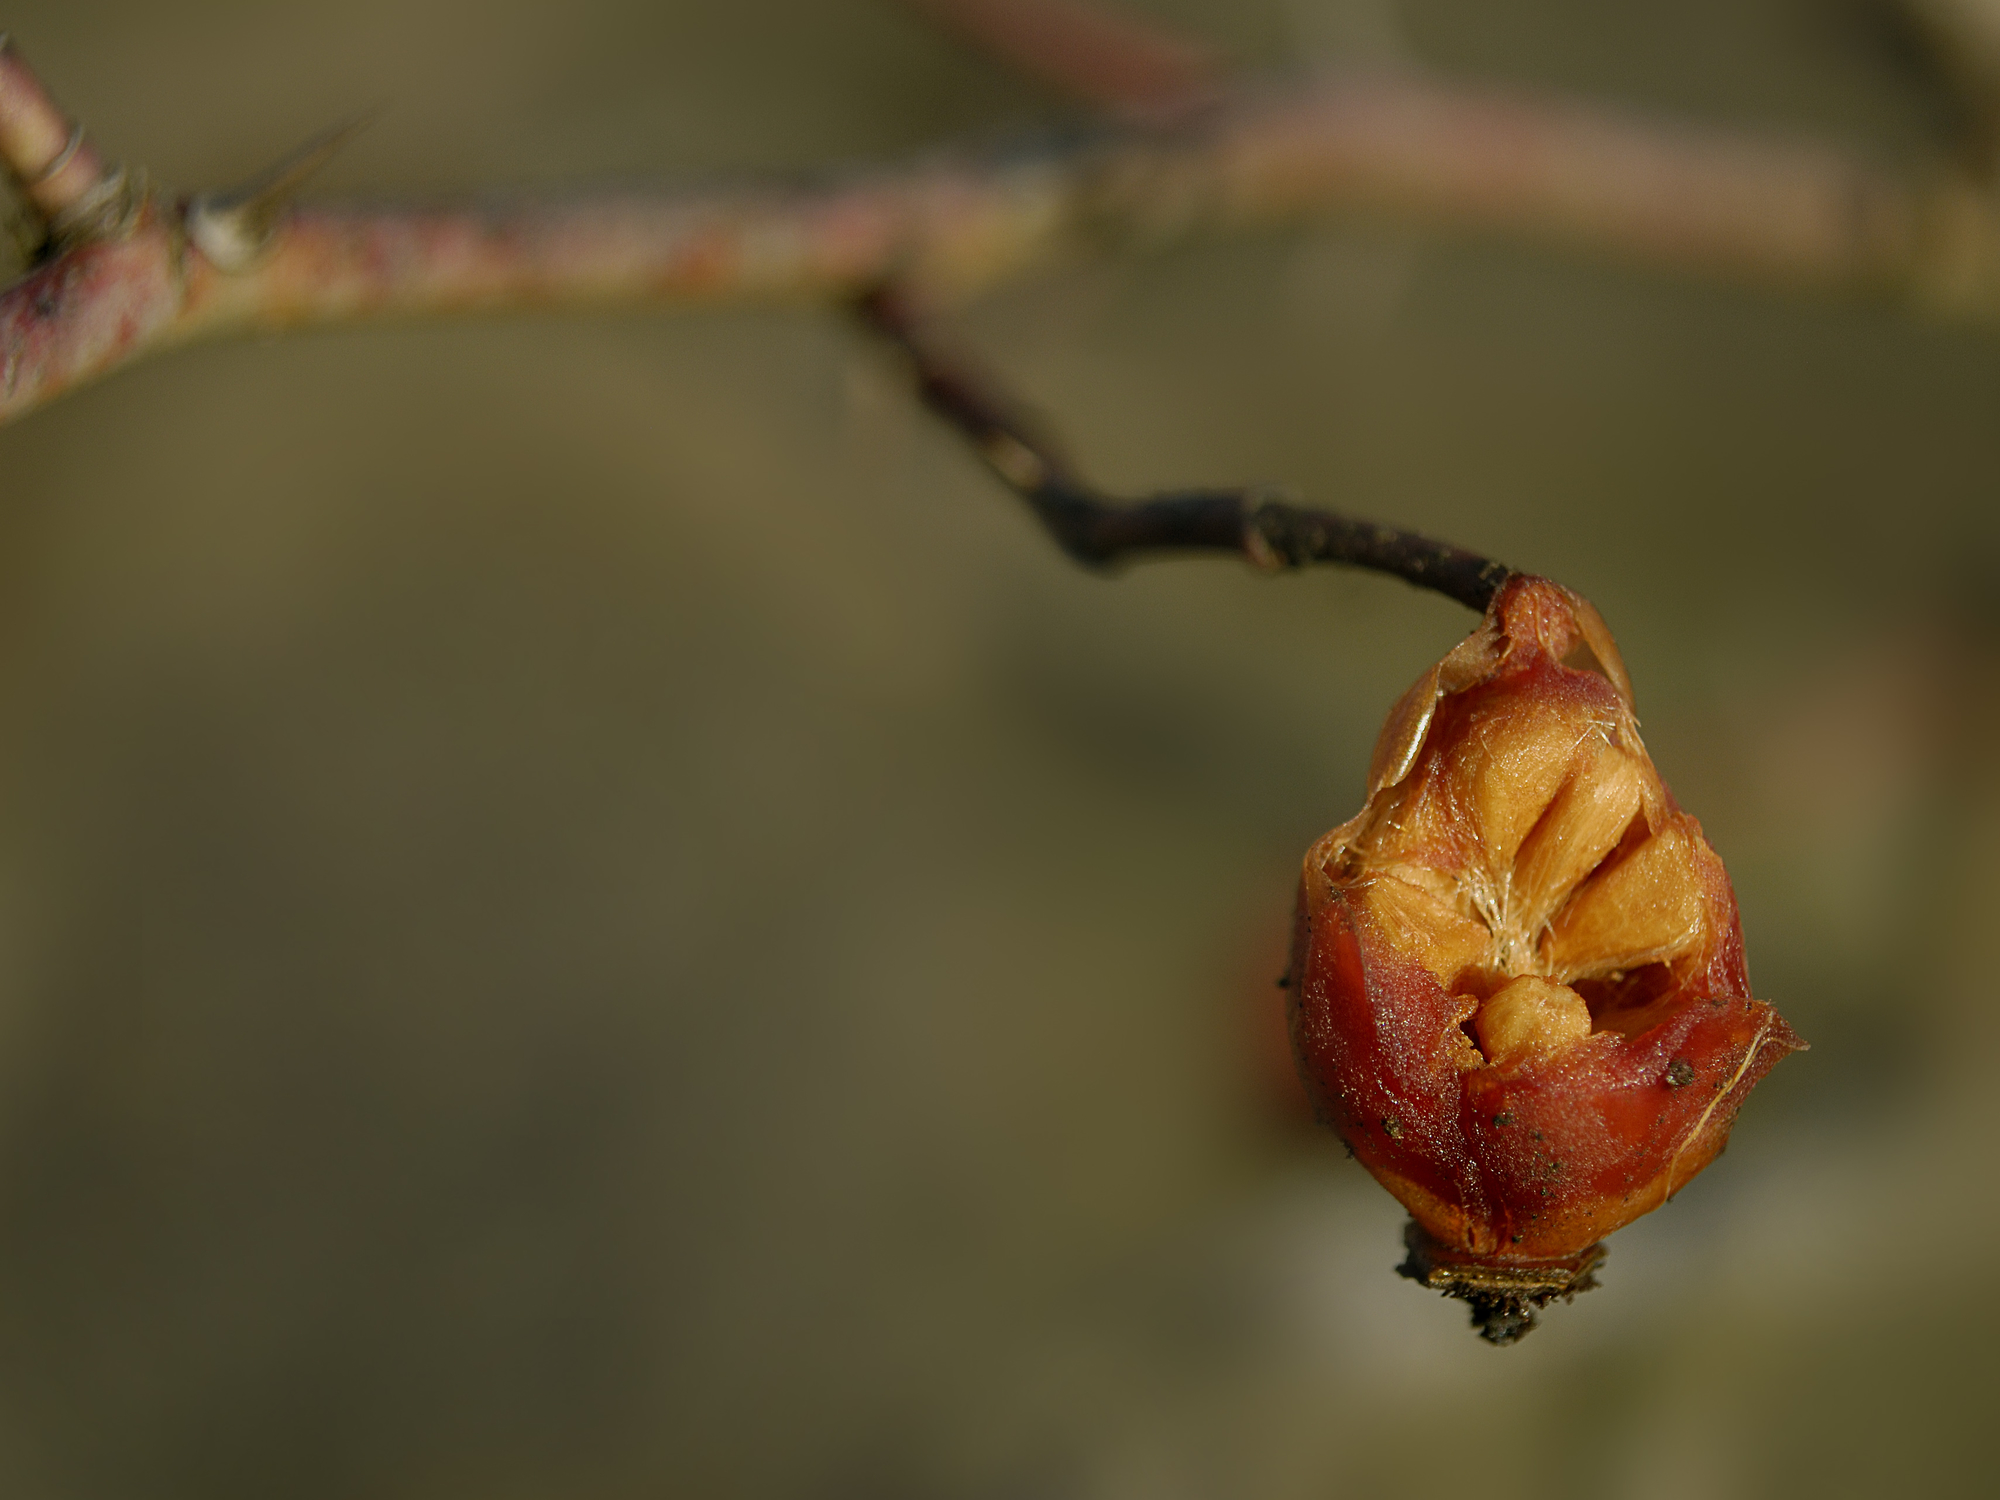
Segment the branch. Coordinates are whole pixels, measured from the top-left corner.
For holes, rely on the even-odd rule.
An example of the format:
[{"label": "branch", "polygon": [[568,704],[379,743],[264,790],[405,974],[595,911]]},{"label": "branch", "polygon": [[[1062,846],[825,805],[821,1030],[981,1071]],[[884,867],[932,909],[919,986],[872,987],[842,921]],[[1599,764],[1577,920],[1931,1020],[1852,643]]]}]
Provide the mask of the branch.
[{"label": "branch", "polygon": [[1266,572],[1331,562],[1389,574],[1482,611],[1513,571],[1503,564],[1412,532],[1290,504],[1258,489],[1168,491],[1131,504],[1107,495],[1083,479],[1004,394],[922,335],[908,300],[890,289],[865,297],[857,306],[865,320],[908,354],[923,402],[970,441],[995,475],[1026,500],[1043,527],[1070,558],[1099,569],[1130,559],[1193,553],[1239,554]]},{"label": "branch", "polygon": [[0,422],[135,359],[195,339],[386,317],[596,306],[671,306],[696,302],[849,301],[891,281],[936,295],[965,293],[1078,254],[1136,250],[1347,211],[1560,246],[1606,257],[1790,291],[1892,299],[1961,318],[2000,322],[2000,224],[1989,202],[1961,183],[1902,179],[1830,147],[1648,122],[1602,109],[1397,77],[1332,77],[1289,88],[1240,87],[1199,113],[1169,122],[1119,122],[1005,152],[964,148],[796,185],[759,184],[448,207],[288,207],[275,194],[245,213],[242,198],[165,200],[82,145],[52,167],[54,107],[16,55],[0,66],[0,155],[56,230],[44,261],[0,295]]}]

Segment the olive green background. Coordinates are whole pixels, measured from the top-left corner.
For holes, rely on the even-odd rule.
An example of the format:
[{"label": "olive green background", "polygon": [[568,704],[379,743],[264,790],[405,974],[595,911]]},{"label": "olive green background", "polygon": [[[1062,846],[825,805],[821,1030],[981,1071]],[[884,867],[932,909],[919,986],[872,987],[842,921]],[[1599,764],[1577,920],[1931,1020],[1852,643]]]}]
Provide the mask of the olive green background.
[{"label": "olive green background", "polygon": [[[1299,854],[1357,805],[1369,741],[1394,694],[1471,623],[1457,607],[1379,578],[1180,562],[1106,581],[1073,570],[901,388],[896,366],[833,310],[631,314],[375,329],[199,349],[140,366],[0,433],[0,1493],[28,1500],[109,1497],[1096,1497],[1956,1495],[1990,1484],[1995,1210],[1996,641],[2000,335],[1348,222],[1053,273],[968,307],[950,326],[1052,415],[1099,476],[1124,487],[1257,479],[1454,538],[1588,593],[1621,636],[1655,759],[1735,871],[1756,983],[1812,1041],[1752,1098],[1729,1154],[1670,1207],[1617,1236],[1603,1287],[1510,1351],[1479,1345],[1460,1310],[1393,1276],[1401,1213],[1300,1111],[1273,1042],[1280,956]],[[417,193],[795,169],[1061,121],[1066,109],[875,0],[19,4],[0,19],[111,151],[185,187],[236,181],[325,123],[381,105],[327,190]],[[1927,150],[1950,110],[1879,9],[1859,0],[1700,0],[1653,8],[1552,0],[1153,0],[1252,66],[1394,61],[1841,140],[1895,159]]]}]

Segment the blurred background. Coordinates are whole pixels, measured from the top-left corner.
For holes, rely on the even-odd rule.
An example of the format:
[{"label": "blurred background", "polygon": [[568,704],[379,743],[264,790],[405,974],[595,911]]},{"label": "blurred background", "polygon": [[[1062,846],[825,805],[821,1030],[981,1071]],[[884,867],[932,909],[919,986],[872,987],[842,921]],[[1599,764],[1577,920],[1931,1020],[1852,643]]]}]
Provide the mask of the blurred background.
[{"label": "blurred background", "polygon": [[[1280,1046],[1278,974],[1301,852],[1358,806],[1369,743],[1393,696],[1472,624],[1459,607],[1378,577],[1179,562],[1105,581],[1071,568],[904,390],[897,365],[836,313],[810,307],[386,328],[198,349],[142,365],[0,434],[0,1493],[76,1497],[1096,1497],[1953,1495],[1984,1489],[1999,1250],[1993,1212],[2000,733],[2000,339],[1990,333],[1339,222],[1041,276],[955,314],[950,327],[1038,404],[1107,484],[1272,481],[1550,573],[1594,599],[1621,637],[1654,757],[1734,870],[1756,983],[1814,1044],[1756,1092],[1724,1161],[1614,1243],[1603,1285],[1512,1350],[1479,1344],[1461,1308],[1394,1276],[1402,1212],[1305,1117]],[[7,27],[106,148],[186,187],[237,181],[330,120],[385,106],[327,177],[333,193],[418,193],[790,170],[1050,124],[1074,112],[879,0],[349,0],[342,4],[15,0]],[[1937,151],[1951,105],[1885,7],[1864,1],[1149,0],[1248,66],[1415,65],[1719,121],[1814,132],[1897,160]]]}]

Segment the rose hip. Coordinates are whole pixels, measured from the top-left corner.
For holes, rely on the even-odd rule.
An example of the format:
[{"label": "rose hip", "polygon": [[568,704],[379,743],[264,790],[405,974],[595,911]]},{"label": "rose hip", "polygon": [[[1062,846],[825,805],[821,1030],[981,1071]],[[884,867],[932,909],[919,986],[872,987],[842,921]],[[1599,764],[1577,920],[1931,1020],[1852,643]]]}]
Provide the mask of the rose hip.
[{"label": "rose hip", "polygon": [[1601,1237],[1665,1202],[1719,1154],[1743,1097],[1785,1052],[1804,1046],[1772,1006],[1751,997],[1734,894],[1721,861],[1660,780],[1639,736],[1628,678],[1608,629],[1588,602],[1547,580],[1517,574],[1498,591],[1482,624],[1397,702],[1376,746],[1363,812],[1313,845],[1304,863],[1288,984],[1292,1047],[1318,1115],[1413,1216],[1405,1273],[1469,1300],[1486,1337],[1507,1343],[1533,1325],[1535,1307],[1590,1286]]}]

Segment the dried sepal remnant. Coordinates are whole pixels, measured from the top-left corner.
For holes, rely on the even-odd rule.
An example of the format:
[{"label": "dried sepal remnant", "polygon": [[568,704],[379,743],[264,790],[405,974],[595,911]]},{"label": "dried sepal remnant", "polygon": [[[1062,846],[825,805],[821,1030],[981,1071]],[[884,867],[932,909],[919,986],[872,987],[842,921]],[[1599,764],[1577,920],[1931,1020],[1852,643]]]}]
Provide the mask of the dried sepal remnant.
[{"label": "dried sepal remnant", "polygon": [[1543,579],[1517,575],[1497,593],[1482,624],[1393,708],[1376,749],[1364,811],[1314,844],[1305,861],[1289,983],[1292,1042],[1317,1110],[1454,1264],[1519,1269],[1574,1263],[1602,1236],[1659,1205],[1718,1154],[1743,1096],[1799,1040],[1773,1008],[1750,995],[1734,894],[1720,860],[1662,783],[1640,739],[1628,677],[1609,632],[1588,602]]},{"label": "dried sepal remnant", "polygon": [[1594,1274],[1605,1258],[1605,1247],[1599,1242],[1567,1261],[1507,1266],[1471,1257],[1457,1256],[1435,1242],[1413,1221],[1405,1226],[1406,1260],[1397,1268],[1400,1275],[1471,1304],[1473,1327],[1490,1343],[1503,1346],[1517,1341],[1536,1326],[1539,1312],[1554,1300],[1568,1301],[1597,1285]]}]

